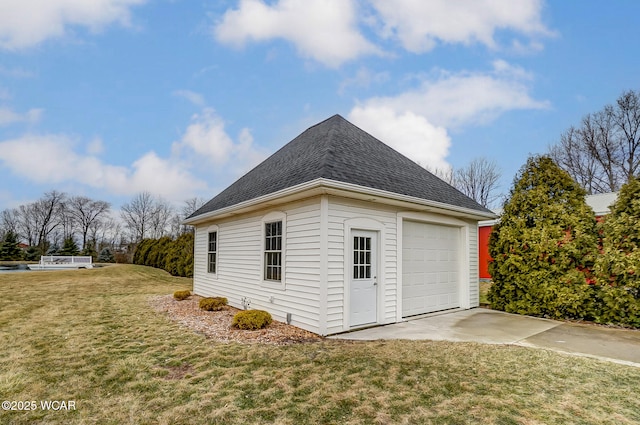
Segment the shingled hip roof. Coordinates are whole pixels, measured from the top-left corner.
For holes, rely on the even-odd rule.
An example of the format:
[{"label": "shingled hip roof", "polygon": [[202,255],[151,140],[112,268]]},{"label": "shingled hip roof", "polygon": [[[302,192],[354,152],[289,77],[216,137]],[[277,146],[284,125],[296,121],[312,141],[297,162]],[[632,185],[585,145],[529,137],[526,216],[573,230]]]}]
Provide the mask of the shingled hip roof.
[{"label": "shingled hip roof", "polygon": [[191,215],[187,220],[223,209],[305,183],[320,179],[330,180],[436,202],[467,210],[477,211],[483,215],[493,215],[490,211],[406,157],[338,115],[335,115],[309,128],[220,193]]}]

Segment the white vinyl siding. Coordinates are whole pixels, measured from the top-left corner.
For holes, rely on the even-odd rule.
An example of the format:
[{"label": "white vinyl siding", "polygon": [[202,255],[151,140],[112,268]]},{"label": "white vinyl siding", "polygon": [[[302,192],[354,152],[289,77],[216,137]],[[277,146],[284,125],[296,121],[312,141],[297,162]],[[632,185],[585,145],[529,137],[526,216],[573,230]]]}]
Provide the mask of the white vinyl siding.
[{"label": "white vinyl siding", "polygon": [[327,330],[329,334],[344,331],[345,323],[344,311],[345,295],[345,279],[349,278],[350,272],[345,277],[345,251],[350,245],[347,239],[351,235],[345,235],[344,225],[345,221],[360,218],[374,220],[380,224],[384,231],[384,238],[379,241],[380,248],[379,257],[381,262],[379,269],[384,271],[384,275],[378,275],[378,283],[385,290],[377,296],[382,298],[382,307],[378,314],[378,323],[395,323],[397,286],[396,271],[396,209],[380,204],[375,204],[335,197],[329,197],[328,242],[328,279]]},{"label": "white vinyl siding", "polygon": [[[374,227],[364,226],[361,230],[375,230],[378,235],[377,260],[379,290],[377,323],[392,323],[402,320],[402,304],[398,261],[402,261],[402,234],[398,235],[404,215],[410,215],[410,220],[433,222],[453,220],[461,231],[461,256],[468,258],[461,263],[460,277],[462,282],[460,293],[460,307],[466,308],[478,306],[477,251],[477,223],[472,220],[457,219],[432,213],[413,212],[376,202],[359,201],[330,195],[322,195],[272,208],[234,216],[198,226],[195,233],[194,293],[205,296],[225,296],[233,307],[242,308],[241,299],[250,299],[250,308],[268,310],[278,321],[285,321],[287,313],[291,313],[293,325],[321,334],[332,334],[342,332],[349,326],[345,316],[345,289],[349,287],[346,281],[352,273],[345,273],[345,269],[352,260],[353,253],[344,251],[349,249],[351,235],[344,234],[349,222],[375,223]],[[279,220],[283,216],[282,265],[282,282],[264,281],[265,222]],[[216,275],[207,272],[208,233],[215,224],[217,231]]]},{"label": "white vinyl siding", "polygon": [[479,262],[478,257],[479,256],[478,249],[478,223],[475,221],[468,221],[468,228],[469,246],[466,254],[469,260],[469,273],[468,277],[469,297],[469,308],[479,307],[479,275],[478,266]]},{"label": "white vinyl siding", "polygon": [[[242,298],[250,299],[250,308],[268,310],[278,321],[285,321],[287,313],[291,313],[293,325],[315,332],[319,332],[320,220],[320,197],[293,203],[277,210],[267,210],[238,217],[217,221],[218,231],[218,263],[216,279],[206,272],[207,248],[207,224],[196,228],[194,276],[194,293],[204,296],[223,296],[229,299],[229,304],[237,308],[242,308]],[[284,282],[280,285],[268,285],[269,281],[263,281],[263,272],[262,267],[265,243],[263,239],[263,217],[275,211],[282,211],[286,216],[283,225],[283,270]]]}]

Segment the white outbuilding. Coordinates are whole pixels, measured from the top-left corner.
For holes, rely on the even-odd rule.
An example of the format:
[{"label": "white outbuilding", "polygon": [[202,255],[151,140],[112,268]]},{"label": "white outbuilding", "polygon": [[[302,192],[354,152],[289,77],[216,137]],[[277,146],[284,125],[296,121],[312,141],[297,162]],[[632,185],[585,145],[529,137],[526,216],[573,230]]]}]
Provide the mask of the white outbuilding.
[{"label": "white outbuilding", "polygon": [[337,114],[305,131],[223,191],[186,219],[185,223],[195,226],[194,293],[204,296],[225,296],[234,307],[268,310],[276,319],[322,335],[339,333],[363,327],[393,323],[441,310],[474,308],[479,305],[478,264],[478,221],[496,218],[494,214],[420,166],[341,117]]}]

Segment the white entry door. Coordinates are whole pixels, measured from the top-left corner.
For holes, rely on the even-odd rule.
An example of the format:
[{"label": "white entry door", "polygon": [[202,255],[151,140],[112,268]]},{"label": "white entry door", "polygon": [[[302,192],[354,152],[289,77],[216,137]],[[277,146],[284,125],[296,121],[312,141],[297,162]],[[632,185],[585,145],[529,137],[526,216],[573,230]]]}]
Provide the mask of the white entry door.
[{"label": "white entry door", "polygon": [[376,265],[377,251],[377,233],[369,231],[357,231],[353,230],[351,236],[350,244],[352,263],[351,267],[350,292],[350,326],[359,326],[377,322],[377,269]]}]

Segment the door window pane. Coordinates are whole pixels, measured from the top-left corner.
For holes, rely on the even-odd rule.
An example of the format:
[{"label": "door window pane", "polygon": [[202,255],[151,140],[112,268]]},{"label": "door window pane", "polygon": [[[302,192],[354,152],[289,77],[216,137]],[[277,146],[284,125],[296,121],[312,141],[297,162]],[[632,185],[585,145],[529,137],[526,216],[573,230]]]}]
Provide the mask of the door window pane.
[{"label": "door window pane", "polygon": [[353,256],[353,278],[358,279],[371,278],[371,237],[354,237]]}]

